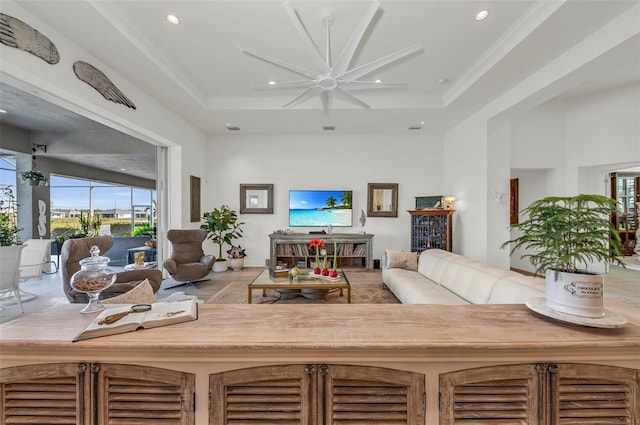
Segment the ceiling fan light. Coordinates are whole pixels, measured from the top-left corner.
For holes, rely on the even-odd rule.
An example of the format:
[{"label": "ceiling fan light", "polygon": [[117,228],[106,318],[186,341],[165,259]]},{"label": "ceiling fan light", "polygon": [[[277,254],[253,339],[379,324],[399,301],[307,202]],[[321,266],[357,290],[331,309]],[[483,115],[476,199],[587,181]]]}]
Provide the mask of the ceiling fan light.
[{"label": "ceiling fan light", "polygon": [[489,14],[490,13],[486,10],[481,10],[476,14],[475,19],[477,21],[481,21],[487,18]]},{"label": "ceiling fan light", "polygon": [[180,24],[180,19],[176,16],[172,14],[170,14],[166,16],[166,20],[170,23],[174,25],[176,25]]}]

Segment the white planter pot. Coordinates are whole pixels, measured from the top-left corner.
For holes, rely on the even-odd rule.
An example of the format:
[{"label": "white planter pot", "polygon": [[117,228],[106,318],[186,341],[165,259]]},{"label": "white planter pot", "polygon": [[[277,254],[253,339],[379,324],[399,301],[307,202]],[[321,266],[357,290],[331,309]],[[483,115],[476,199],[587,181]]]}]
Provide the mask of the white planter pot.
[{"label": "white planter pot", "polygon": [[234,271],[243,269],[244,263],[244,258],[234,258],[228,260],[230,266]]},{"label": "white planter pot", "polygon": [[213,267],[213,271],[216,272],[223,272],[227,270],[228,270],[228,261],[226,260],[222,260],[224,261],[215,261]]},{"label": "white planter pot", "polygon": [[551,270],[547,270],[546,275],[545,292],[546,298],[545,305],[549,308],[568,314],[584,317],[591,317],[596,318],[604,316],[603,293],[603,276],[599,274],[576,274],[572,273],[558,272]]}]

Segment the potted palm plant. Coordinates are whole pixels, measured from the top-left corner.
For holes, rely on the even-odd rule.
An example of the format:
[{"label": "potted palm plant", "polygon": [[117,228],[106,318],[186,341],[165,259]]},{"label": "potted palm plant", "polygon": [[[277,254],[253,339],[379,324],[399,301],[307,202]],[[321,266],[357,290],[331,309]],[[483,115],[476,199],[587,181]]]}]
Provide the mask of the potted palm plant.
[{"label": "potted palm plant", "polygon": [[244,222],[239,222],[237,212],[231,209],[227,205],[223,205],[219,208],[215,208],[209,212],[205,212],[203,217],[206,222],[199,227],[208,231],[207,238],[212,240],[214,244],[218,245],[219,253],[213,267],[213,271],[226,271],[228,267],[227,259],[222,258],[222,249],[224,244],[232,245],[233,240],[240,238],[243,234],[241,226],[244,225]]},{"label": "potted palm plant", "polygon": [[531,251],[520,258],[527,258],[536,269],[536,274],[545,274],[545,306],[551,309],[576,316],[596,318],[604,316],[603,301],[603,275],[584,270],[594,262],[613,263],[625,267],[619,258],[621,245],[620,237],[610,220],[610,215],[616,211],[616,201],[601,195],[582,194],[571,197],[547,197],[534,202],[522,211],[527,219],[509,227],[520,231],[520,236],[506,242],[501,247],[511,244],[511,254],[520,247]]},{"label": "potted palm plant", "polygon": [[30,170],[24,172],[20,172],[20,175],[23,180],[28,182],[29,185],[33,186],[37,186],[47,181],[46,177],[40,171]]}]

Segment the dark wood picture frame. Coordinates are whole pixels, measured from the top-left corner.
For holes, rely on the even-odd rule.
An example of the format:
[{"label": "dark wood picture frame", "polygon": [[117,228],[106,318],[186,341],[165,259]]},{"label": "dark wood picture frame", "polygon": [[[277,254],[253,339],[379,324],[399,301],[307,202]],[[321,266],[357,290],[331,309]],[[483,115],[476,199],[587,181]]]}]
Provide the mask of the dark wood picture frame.
[{"label": "dark wood picture frame", "polygon": [[194,176],[190,176],[190,222],[199,222],[201,219],[201,212],[201,178]]},{"label": "dark wood picture frame", "polygon": [[240,184],[240,214],[273,214],[273,184]]},{"label": "dark wood picture frame", "polygon": [[510,180],[510,224],[518,224],[519,220],[519,178],[514,178]]},{"label": "dark wood picture frame", "polygon": [[415,210],[432,209],[444,209],[445,205],[444,196],[442,195],[434,195],[432,196],[419,196],[415,197]]},{"label": "dark wood picture frame", "polygon": [[367,210],[367,217],[398,217],[398,183],[368,183]]}]

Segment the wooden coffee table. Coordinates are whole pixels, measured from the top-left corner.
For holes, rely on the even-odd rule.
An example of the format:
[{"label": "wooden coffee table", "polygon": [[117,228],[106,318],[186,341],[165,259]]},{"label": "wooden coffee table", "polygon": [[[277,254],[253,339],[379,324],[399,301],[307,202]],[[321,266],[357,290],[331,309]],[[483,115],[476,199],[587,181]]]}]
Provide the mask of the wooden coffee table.
[{"label": "wooden coffee table", "polygon": [[[297,281],[289,277],[273,278],[269,275],[269,270],[265,269],[254,281],[248,284],[248,304],[252,304],[252,291],[255,289],[263,289],[263,296],[266,296],[266,290],[271,289],[276,291],[278,297],[270,302],[278,302],[284,293],[287,297],[292,295],[303,296],[302,289],[328,290],[339,290],[342,297],[344,289],[347,293],[347,303],[351,303],[351,287],[346,275],[343,270],[338,271],[339,278],[336,280],[330,280],[314,277],[310,277],[307,272],[301,272],[298,276]],[[277,292],[281,290],[284,292]]]}]

